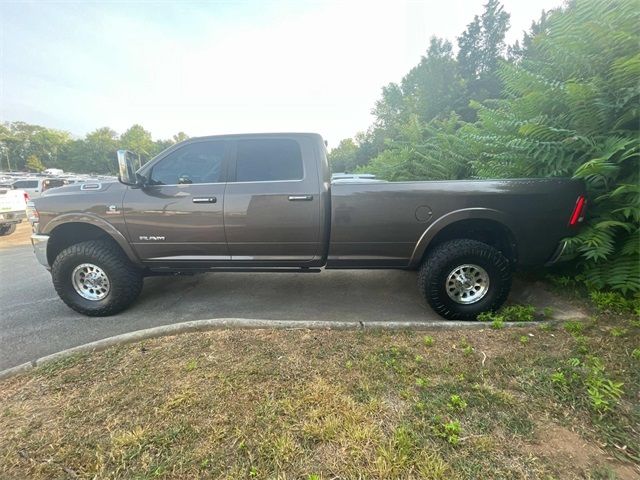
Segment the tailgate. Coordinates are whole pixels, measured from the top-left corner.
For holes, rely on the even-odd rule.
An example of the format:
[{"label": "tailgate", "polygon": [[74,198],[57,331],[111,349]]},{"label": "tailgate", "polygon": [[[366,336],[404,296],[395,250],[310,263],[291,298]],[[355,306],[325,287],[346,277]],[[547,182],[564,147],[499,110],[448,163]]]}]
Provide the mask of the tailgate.
[{"label": "tailgate", "polygon": [[22,211],[26,209],[26,203],[24,195],[22,191],[11,190],[7,189],[0,189],[0,212]]}]

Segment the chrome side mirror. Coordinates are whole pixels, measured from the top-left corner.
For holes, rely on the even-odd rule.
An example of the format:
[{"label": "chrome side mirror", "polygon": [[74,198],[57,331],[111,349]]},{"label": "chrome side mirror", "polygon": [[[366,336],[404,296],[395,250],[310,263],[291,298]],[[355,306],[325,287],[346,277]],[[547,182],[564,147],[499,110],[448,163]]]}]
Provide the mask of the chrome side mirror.
[{"label": "chrome side mirror", "polygon": [[126,185],[137,185],[138,183],[137,177],[135,171],[134,163],[137,158],[136,154],[127,150],[118,150],[117,153],[118,165],[119,173],[118,178],[120,182]]}]

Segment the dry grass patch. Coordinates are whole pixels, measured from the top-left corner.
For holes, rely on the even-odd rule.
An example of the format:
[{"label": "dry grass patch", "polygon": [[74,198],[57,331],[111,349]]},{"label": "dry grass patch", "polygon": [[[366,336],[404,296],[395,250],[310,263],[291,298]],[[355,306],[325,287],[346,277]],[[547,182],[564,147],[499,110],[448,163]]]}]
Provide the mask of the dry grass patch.
[{"label": "dry grass patch", "polygon": [[[621,452],[609,438],[625,441],[637,432],[638,360],[623,353],[637,342],[637,328],[631,325],[624,339],[601,334],[608,326],[593,325],[580,333],[580,341],[564,329],[544,330],[532,326],[513,330],[461,332],[438,331],[428,332],[374,332],[238,330],[188,334],[117,347],[96,354],[71,357],[0,383],[0,477],[14,478],[324,478],[399,478],[442,479],[469,478],[597,478],[603,472],[620,476],[633,471],[633,445]],[[589,341],[612,375],[625,382],[625,392],[612,414],[595,415],[583,403],[568,401],[550,378],[584,341]],[[568,466],[539,445],[548,426],[570,425],[583,442],[603,454]]]}]

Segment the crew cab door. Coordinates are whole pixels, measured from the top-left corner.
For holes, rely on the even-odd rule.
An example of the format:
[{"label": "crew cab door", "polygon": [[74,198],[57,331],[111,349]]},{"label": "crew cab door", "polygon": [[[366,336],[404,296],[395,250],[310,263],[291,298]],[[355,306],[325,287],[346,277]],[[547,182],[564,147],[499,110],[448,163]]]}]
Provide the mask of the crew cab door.
[{"label": "crew cab door", "polygon": [[283,266],[315,264],[321,254],[321,213],[322,203],[314,144],[305,137],[268,136],[235,139],[229,180],[225,197],[224,220],[229,252],[234,263],[249,265]]},{"label": "crew cab door", "polygon": [[130,239],[137,253],[143,261],[175,262],[214,262],[230,260],[225,237],[223,215],[226,174],[231,144],[224,140],[198,140],[184,144],[153,163],[150,169],[145,171],[148,185],[142,188],[128,188],[123,203],[126,224]]}]

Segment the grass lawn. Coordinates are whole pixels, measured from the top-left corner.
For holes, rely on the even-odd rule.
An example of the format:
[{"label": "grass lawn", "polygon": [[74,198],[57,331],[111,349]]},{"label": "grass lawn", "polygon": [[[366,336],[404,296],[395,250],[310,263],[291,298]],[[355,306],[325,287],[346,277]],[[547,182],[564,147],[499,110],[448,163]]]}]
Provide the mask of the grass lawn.
[{"label": "grass lawn", "polygon": [[640,358],[639,321],[629,315],[600,315],[591,322],[464,331],[394,332],[236,330],[195,333],[156,339],[65,359],[0,382],[0,478],[289,478],[294,479],[387,478],[558,478],[628,479],[640,477]]}]

